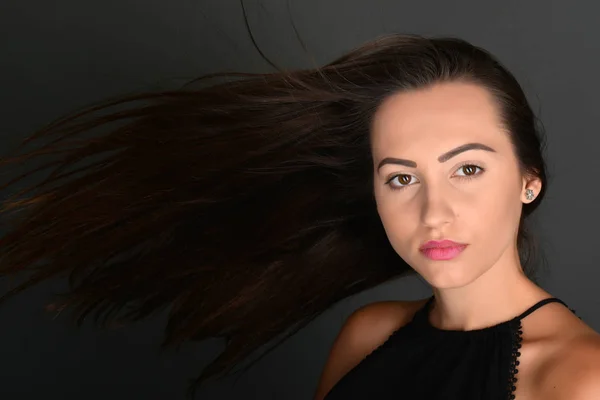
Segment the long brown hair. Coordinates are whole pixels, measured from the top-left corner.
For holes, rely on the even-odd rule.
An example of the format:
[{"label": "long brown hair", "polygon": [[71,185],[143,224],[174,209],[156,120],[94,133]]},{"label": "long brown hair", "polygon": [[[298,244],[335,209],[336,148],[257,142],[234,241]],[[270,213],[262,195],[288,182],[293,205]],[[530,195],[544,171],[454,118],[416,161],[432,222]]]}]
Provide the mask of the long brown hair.
[{"label": "long brown hair", "polygon": [[[165,307],[171,307],[162,347],[178,346],[185,341],[219,337],[226,338],[226,349],[205,368],[189,389],[192,396],[197,385],[210,377],[224,377],[261,346],[279,337],[279,341],[246,367],[244,371],[338,301],[395,278],[414,272],[390,246],[375,207],[372,191],[373,168],[369,144],[370,121],[382,100],[399,91],[421,88],[440,81],[468,80],[482,85],[493,93],[524,173],[535,174],[543,180],[542,191],[532,203],[524,205],[517,243],[527,275],[533,278],[534,243],[527,234],[526,218],[538,207],[548,186],[542,151],[542,130],[517,80],[489,52],[458,38],[387,34],[354,49],[330,63],[319,68],[259,74],[225,73],[201,76],[202,87],[193,89],[188,84],[176,90],[127,95],[98,102],[46,125],[24,141],[17,151],[34,140],[52,139],[35,150],[1,159],[2,168],[50,155],[59,158],[5,183],[3,189],[38,171],[53,167],[52,173],[40,183],[13,194],[3,202],[2,214],[10,221],[10,230],[0,241],[0,274],[6,277],[29,271],[30,276],[3,296],[1,301],[47,279],[68,276],[71,290],[59,294],[52,309],[71,308],[79,325],[92,311],[100,327],[112,321],[129,322],[144,318]],[[105,129],[100,135],[77,139],[99,128]],[[214,77],[224,81],[207,84]],[[75,166],[93,158],[86,166]]]}]

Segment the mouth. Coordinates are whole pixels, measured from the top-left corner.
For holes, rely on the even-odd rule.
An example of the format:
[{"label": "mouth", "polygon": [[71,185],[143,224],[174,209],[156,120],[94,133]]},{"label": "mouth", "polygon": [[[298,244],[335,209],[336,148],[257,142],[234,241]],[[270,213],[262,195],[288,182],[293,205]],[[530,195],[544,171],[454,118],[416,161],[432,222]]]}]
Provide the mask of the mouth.
[{"label": "mouth", "polygon": [[456,242],[449,240],[444,240],[440,241],[429,241],[419,247],[420,252],[428,258],[434,260],[449,260],[454,258],[458,256],[468,245],[463,243]]},{"label": "mouth", "polygon": [[442,241],[431,240],[421,245],[419,249],[422,250],[433,248],[440,248],[457,247],[466,246],[466,244],[452,241],[453,240],[440,240]]}]

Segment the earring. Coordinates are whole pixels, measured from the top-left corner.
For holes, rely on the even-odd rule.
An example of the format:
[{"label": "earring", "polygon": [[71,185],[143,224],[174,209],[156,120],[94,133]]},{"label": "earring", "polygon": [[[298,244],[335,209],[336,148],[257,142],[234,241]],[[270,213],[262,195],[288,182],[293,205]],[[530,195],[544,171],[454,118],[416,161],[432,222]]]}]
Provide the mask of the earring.
[{"label": "earring", "polygon": [[534,193],[532,189],[526,189],[526,196],[527,200],[532,200],[534,197]]}]

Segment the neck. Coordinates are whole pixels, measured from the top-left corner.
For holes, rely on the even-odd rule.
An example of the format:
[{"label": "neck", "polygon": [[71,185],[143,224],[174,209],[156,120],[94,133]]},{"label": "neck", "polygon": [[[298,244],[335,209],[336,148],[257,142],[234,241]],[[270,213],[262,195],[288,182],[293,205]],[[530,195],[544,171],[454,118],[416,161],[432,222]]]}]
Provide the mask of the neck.
[{"label": "neck", "polygon": [[514,318],[537,302],[552,296],[531,281],[523,272],[516,249],[506,253],[500,258],[496,264],[470,284],[459,288],[433,288],[435,300],[430,311],[430,323],[437,328],[448,330],[470,330],[486,328]]}]

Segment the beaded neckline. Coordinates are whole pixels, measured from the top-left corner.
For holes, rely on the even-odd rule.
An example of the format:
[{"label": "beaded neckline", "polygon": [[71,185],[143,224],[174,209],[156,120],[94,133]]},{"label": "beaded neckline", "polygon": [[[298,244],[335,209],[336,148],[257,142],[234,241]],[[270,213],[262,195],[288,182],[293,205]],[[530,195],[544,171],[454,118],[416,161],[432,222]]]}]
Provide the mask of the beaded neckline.
[{"label": "beaded neckline", "polygon": [[507,385],[507,400],[514,400],[515,398],[516,383],[518,379],[516,376],[518,372],[519,358],[521,354],[520,351],[523,333],[521,320],[520,318],[516,320],[517,325],[515,329],[511,330],[512,337],[511,344],[511,356],[509,370],[509,375]]},{"label": "beaded neckline", "polygon": [[428,329],[439,334],[454,335],[477,335],[499,330],[507,330],[511,336],[511,354],[509,367],[508,380],[506,388],[506,396],[507,400],[514,400],[516,387],[518,369],[521,345],[523,339],[522,320],[524,318],[540,307],[551,302],[559,302],[565,306],[577,316],[576,312],[560,299],[554,297],[544,299],[538,302],[519,315],[511,319],[488,327],[471,330],[449,330],[438,328],[432,325],[429,320],[429,311],[435,296],[431,296],[419,313],[424,326]]}]

